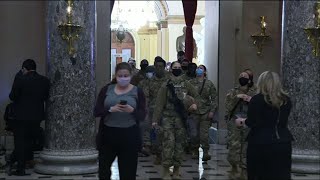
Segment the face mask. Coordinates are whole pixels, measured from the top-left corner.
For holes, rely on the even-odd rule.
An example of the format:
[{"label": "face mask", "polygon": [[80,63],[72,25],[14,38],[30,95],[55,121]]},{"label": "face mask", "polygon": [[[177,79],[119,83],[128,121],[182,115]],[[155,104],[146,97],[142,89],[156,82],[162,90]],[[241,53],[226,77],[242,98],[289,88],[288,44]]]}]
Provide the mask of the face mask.
[{"label": "face mask", "polygon": [[241,86],[244,86],[248,84],[249,81],[250,80],[244,77],[240,77],[242,78],[239,78],[239,82]]},{"label": "face mask", "polygon": [[140,64],[141,70],[145,70],[147,66],[148,68],[148,65],[146,64],[141,64],[141,66]]},{"label": "face mask", "polygon": [[154,73],[150,72],[148,72],[147,74],[146,72],[146,77],[150,79],[152,78]]},{"label": "face mask", "polygon": [[199,68],[196,70],[197,77],[198,76],[202,76],[204,74],[204,70]]},{"label": "face mask", "polygon": [[180,76],[182,74],[182,70],[180,69],[172,69],[172,74],[175,76]]},{"label": "face mask", "polygon": [[117,84],[122,87],[124,87],[130,84],[131,78],[132,77],[119,77],[115,78],[117,79]]},{"label": "face mask", "polygon": [[188,68],[188,66],[181,66],[182,70],[186,71]]}]

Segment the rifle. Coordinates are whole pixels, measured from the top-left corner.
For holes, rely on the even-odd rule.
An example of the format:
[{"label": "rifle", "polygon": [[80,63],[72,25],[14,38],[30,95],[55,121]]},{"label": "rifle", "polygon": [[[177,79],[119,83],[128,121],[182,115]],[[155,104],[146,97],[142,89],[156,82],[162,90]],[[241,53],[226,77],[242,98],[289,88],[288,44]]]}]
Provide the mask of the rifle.
[{"label": "rifle", "polygon": [[187,129],[187,111],[186,111],[182,101],[178,98],[176,92],[175,94],[175,89],[172,83],[170,83],[171,81],[170,79],[167,84],[167,86],[172,96],[172,97],[169,101],[174,104],[175,111],[179,114],[186,129]]}]

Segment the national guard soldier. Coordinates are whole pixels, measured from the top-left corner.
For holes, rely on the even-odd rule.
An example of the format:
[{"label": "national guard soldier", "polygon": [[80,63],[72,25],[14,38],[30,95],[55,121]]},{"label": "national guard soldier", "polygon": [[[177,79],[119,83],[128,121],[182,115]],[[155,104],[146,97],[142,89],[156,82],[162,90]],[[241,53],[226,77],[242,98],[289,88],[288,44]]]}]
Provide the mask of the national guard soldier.
[{"label": "national guard soldier", "polygon": [[185,109],[186,103],[190,105],[190,100],[184,100],[190,96],[196,101],[199,99],[199,95],[196,90],[189,82],[185,81],[179,77],[182,73],[181,66],[179,62],[174,62],[171,66],[171,70],[172,74],[167,82],[162,85],[158,93],[155,106],[154,113],[152,118],[153,126],[157,126],[159,122],[161,113],[163,117],[161,126],[163,129],[163,139],[162,143],[163,147],[162,155],[163,179],[171,179],[169,172],[169,167],[174,166],[173,173],[173,179],[180,179],[179,169],[182,163],[183,159],[184,146],[186,135],[186,118],[187,112],[197,111],[197,103],[191,103],[192,105],[187,109]]},{"label": "national guard soldier", "polygon": [[201,97],[201,102],[202,104],[195,113],[191,114],[189,120],[191,132],[192,156],[193,159],[199,159],[199,150],[200,143],[203,150],[203,156],[202,160],[207,161],[211,159],[211,157],[208,152],[210,147],[209,144],[209,129],[211,125],[211,121],[217,108],[217,93],[216,88],[210,80],[206,78],[206,73],[207,73],[205,65],[201,65],[195,70],[197,78],[192,79],[189,81],[198,91]]},{"label": "national guard soldier", "polygon": [[197,67],[198,66],[194,63],[189,63],[187,67],[187,72],[186,70],[185,74],[182,75],[182,78],[187,81],[191,80],[192,79],[196,78],[196,74],[195,74]]},{"label": "national guard soldier", "polygon": [[149,97],[149,93],[148,88],[149,90],[151,80],[154,76],[155,71],[155,67],[153,66],[147,66],[145,70],[145,79],[142,80],[138,85],[138,87],[142,89],[144,92],[146,100],[147,108],[147,114],[144,122],[141,123],[142,126],[141,127],[143,143],[143,147],[141,153],[145,156],[151,155],[150,154],[150,148],[151,146],[150,139],[151,123],[152,125],[151,120],[149,116],[150,106],[149,100],[150,101]]},{"label": "national guard soldier", "polygon": [[241,170],[240,178],[245,180],[246,174],[246,148],[247,144],[245,143],[245,139],[248,133],[248,129],[241,127],[237,127],[235,124],[235,119],[240,117],[245,119],[247,112],[248,104],[252,96],[255,95],[256,91],[250,78],[248,72],[242,72],[239,77],[239,82],[240,86],[230,90],[226,97],[226,111],[225,118],[227,122],[228,135],[227,140],[227,145],[229,150],[227,159],[231,165],[232,169],[229,175],[230,179],[235,179],[239,176],[238,173],[238,168],[242,169]]},{"label": "national guard soldier", "polygon": [[136,86],[138,86],[138,85],[140,82],[141,81],[146,78],[146,68],[147,68],[149,64],[147,60],[145,59],[143,59],[140,63],[140,69],[141,67],[140,71],[139,71],[135,74],[133,76],[131,80],[131,84],[132,84]]},{"label": "national guard soldier", "polygon": [[[155,128],[151,129],[151,121],[155,106],[155,104],[158,92],[162,85],[163,84],[168,80],[168,76],[166,76],[166,73],[165,68],[166,62],[160,57],[162,59],[155,59],[154,66],[155,68],[153,77],[145,81],[141,82],[141,85],[145,94],[147,98],[148,110],[148,120],[146,120],[150,123],[149,134],[151,130],[155,132],[156,139],[150,139],[151,137],[148,138],[149,142],[151,146],[151,150],[156,156],[156,160],[155,158],[154,164],[159,165],[161,164],[161,140],[162,132],[160,127]],[[161,120],[160,123],[161,125]]]}]

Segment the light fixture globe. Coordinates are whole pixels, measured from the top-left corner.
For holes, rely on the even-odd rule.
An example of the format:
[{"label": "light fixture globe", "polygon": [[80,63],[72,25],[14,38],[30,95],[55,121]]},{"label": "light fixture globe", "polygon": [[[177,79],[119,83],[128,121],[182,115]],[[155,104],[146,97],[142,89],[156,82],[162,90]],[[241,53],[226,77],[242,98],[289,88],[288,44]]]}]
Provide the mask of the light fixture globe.
[{"label": "light fixture globe", "polygon": [[116,36],[119,41],[120,41],[121,44],[125,38],[125,31],[123,25],[120,25],[118,29],[116,31]]}]

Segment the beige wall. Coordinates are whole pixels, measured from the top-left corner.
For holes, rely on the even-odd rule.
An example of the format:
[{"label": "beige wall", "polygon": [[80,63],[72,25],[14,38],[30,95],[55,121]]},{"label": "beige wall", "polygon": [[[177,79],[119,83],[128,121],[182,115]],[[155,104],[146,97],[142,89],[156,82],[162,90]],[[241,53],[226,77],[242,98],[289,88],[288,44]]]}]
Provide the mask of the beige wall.
[{"label": "beige wall", "polygon": [[37,64],[37,69],[40,74],[45,74],[46,60],[46,44],[45,21],[45,2],[41,1],[0,1],[0,113],[1,131],[3,128],[3,115],[6,105],[9,101],[8,95],[9,95],[15,74],[20,70],[22,63],[25,59],[31,58],[35,60]]},{"label": "beige wall", "polygon": [[[219,102],[219,129],[226,129],[226,124],[224,120],[225,110],[225,97],[228,91],[236,85],[238,84],[238,76],[241,70],[247,68],[251,68],[255,75],[255,82],[257,78],[263,71],[270,70],[278,72],[280,71],[281,33],[281,3],[277,1],[260,1],[256,2],[252,1],[220,1],[219,46],[218,80]],[[256,48],[252,43],[250,35],[259,32],[260,22],[259,16],[267,16],[266,22],[268,23],[267,32],[271,36],[272,40],[266,44],[263,49],[263,55],[260,57],[256,55]],[[225,143],[222,139],[219,143]]]},{"label": "beige wall", "polygon": [[140,56],[139,54],[140,59],[138,59],[137,64],[138,69],[140,67],[140,63],[142,59],[147,59],[149,62],[149,64],[153,64],[154,60],[154,58],[158,55],[157,52],[157,44],[158,46],[157,37],[158,39],[157,30],[155,30],[151,33],[139,33],[138,31],[138,37],[140,42],[140,46],[136,48],[140,48]]},{"label": "beige wall", "polygon": [[[237,78],[240,71],[247,68],[251,68],[255,74],[255,81],[261,73],[268,70],[274,71],[279,73],[280,69],[281,42],[281,18],[280,3],[277,1],[260,1],[256,2],[252,1],[246,1],[243,3],[242,18],[242,29],[239,30],[240,36],[238,42],[237,48],[236,69],[235,78]],[[250,35],[252,35],[260,32],[260,16],[266,16],[267,28],[267,34],[271,36],[271,40],[265,44],[264,48],[263,46],[262,56],[260,57],[256,55],[257,49],[253,44]]]}]

